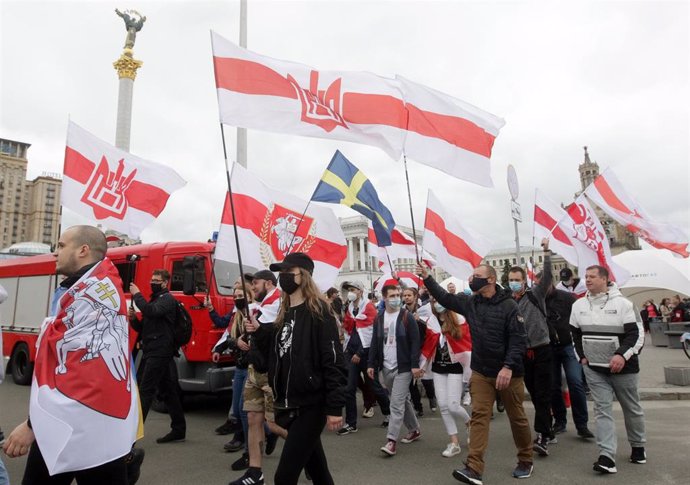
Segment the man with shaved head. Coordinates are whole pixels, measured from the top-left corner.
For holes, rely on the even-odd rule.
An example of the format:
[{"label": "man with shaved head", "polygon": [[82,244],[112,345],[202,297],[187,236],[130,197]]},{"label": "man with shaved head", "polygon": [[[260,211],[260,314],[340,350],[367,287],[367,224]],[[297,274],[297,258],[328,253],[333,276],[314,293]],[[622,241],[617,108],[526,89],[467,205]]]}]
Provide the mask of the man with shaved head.
[{"label": "man with shaved head", "polygon": [[[103,484],[122,485],[135,483],[139,476],[139,469],[143,460],[143,450],[135,449],[118,458],[94,467],[63,472],[50,475],[42,452],[37,443],[31,419],[27,419],[13,430],[2,448],[9,457],[18,457],[28,453],[24,475],[22,483],[26,485],[44,485],[70,483],[76,478],[77,483],[99,485]],[[93,268],[105,258],[107,247],[105,235],[96,227],[84,225],[69,227],[60,237],[54,255],[56,259],[56,273],[65,277],[55,291],[50,308],[50,316],[55,318],[47,325],[53,325],[59,319],[63,319],[57,311],[66,312],[60,306],[60,298]],[[80,442],[79,438],[70,441],[69,446],[80,446],[80,452],[84,453],[88,452]],[[105,260],[103,264],[115,275],[117,271],[109,260]],[[76,378],[80,375],[77,371],[71,370]],[[99,313],[93,312],[94,318],[99,318]],[[90,392],[98,392],[98,388],[93,388]],[[45,423],[34,423],[46,427]],[[79,420],[78,415],[72,419]],[[83,321],[79,325],[87,325]],[[127,443],[128,448],[132,443]],[[45,428],[42,432],[46,434]]]},{"label": "man with shaved head", "polygon": [[484,454],[488,445],[490,420],[497,390],[503,402],[510,421],[514,442],[518,451],[518,463],[513,472],[514,478],[529,478],[532,472],[532,446],[530,426],[523,407],[524,393],[524,374],[523,355],[526,349],[526,335],[523,320],[518,311],[518,307],[509,291],[497,288],[496,282],[497,276],[494,267],[481,263],[474,271],[468,282],[473,295],[451,294],[443,289],[433,278],[425,265],[418,266],[418,271],[424,279],[424,284],[432,297],[445,308],[465,316],[471,331],[472,348],[471,365],[472,375],[470,383],[472,406],[469,450],[465,468],[454,470],[452,475],[459,481],[474,485],[483,485],[482,476],[484,469]]}]

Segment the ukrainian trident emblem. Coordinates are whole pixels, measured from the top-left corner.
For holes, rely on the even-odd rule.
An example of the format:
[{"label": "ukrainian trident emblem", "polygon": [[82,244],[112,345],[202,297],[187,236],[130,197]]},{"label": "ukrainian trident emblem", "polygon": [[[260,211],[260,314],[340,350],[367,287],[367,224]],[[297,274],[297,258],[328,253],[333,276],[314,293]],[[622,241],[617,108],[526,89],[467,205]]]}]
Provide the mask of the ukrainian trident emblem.
[{"label": "ukrainian trident emblem", "polygon": [[115,172],[111,172],[105,156],[103,156],[99,164],[90,177],[86,190],[80,200],[93,208],[95,218],[100,220],[108,217],[112,217],[123,220],[128,207],[127,192],[134,180],[137,169],[132,170],[128,175],[124,176],[124,158],[118,162],[118,167]]},{"label": "ukrainian trident emblem", "polygon": [[302,252],[307,253],[316,241],[316,224],[312,217],[305,216],[277,204],[271,204],[265,215],[260,234],[261,244],[260,252],[265,266],[277,261],[282,261],[287,254],[294,252]]},{"label": "ukrainian trident emblem", "polygon": [[342,104],[342,98],[341,89],[342,79],[338,78],[329,85],[326,90],[318,90],[319,78],[319,72],[312,70],[310,74],[310,85],[308,89],[300,87],[296,79],[289,74],[286,79],[294,86],[302,106],[301,117],[301,121],[318,126],[327,132],[333,131],[338,125],[348,129],[343,117],[341,108]]}]

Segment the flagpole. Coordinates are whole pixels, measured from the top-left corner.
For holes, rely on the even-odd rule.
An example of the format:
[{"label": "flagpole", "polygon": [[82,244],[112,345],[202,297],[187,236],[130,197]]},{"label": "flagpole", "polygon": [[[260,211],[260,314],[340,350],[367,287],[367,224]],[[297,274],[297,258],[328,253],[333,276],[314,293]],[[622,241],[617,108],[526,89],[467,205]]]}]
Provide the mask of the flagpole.
[{"label": "flagpole", "polygon": [[410,210],[411,219],[413,235],[414,243],[415,250],[416,260],[419,265],[420,261],[419,252],[418,250],[416,234],[412,204],[409,177],[405,152],[403,150],[404,167],[406,179],[408,198]]},{"label": "flagpole", "polygon": [[[236,243],[236,247],[238,259],[238,263],[242,290],[245,296],[247,295],[244,273],[239,241],[233,196],[228,158],[223,124],[221,121],[220,126],[226,174],[227,185],[230,203],[231,214],[233,222],[233,229]],[[245,318],[249,318],[248,309],[249,305],[247,305],[244,310]]]}]

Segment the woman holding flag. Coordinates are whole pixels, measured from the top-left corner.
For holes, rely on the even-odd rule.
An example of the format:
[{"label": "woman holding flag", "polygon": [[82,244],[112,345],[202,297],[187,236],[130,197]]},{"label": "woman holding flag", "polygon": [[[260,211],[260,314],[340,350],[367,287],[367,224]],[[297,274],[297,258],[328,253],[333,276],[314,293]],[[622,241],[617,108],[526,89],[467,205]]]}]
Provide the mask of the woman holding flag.
[{"label": "woman holding flag", "polygon": [[463,370],[459,355],[463,350],[463,339],[469,339],[469,332],[464,317],[444,307],[434,299],[431,299],[431,312],[421,318],[427,318],[427,331],[423,347],[420,367],[425,372],[430,368],[433,373],[433,378],[438,404],[443,422],[450,437],[450,442],[442,453],[443,457],[453,457],[461,453],[456,422],[456,417],[461,419],[469,428],[470,416],[462,406]]}]

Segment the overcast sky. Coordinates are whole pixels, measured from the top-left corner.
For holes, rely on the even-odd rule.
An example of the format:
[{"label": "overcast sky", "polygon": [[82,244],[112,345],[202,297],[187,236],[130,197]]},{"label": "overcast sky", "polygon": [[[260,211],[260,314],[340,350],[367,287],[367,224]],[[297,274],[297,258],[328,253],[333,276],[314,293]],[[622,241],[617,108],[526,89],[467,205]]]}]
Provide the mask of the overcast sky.
[{"label": "overcast sky", "polygon": [[[519,233],[523,245],[531,243],[534,189],[538,187],[556,201],[569,203],[580,186],[577,167],[583,160],[583,144],[601,168],[612,167],[624,185],[653,217],[679,225],[690,234],[690,119],[690,12],[687,1],[591,1],[413,2],[249,1],[248,48],[264,55],[332,70],[364,70],[388,77],[398,74],[464,100],[507,120],[495,143],[492,159],[493,190],[476,186],[408,160],[416,225],[421,226],[429,186],[446,206],[453,206],[468,226],[494,240],[496,249],[514,245],[505,167],[513,163],[518,175],[523,218]],[[126,34],[124,24],[113,9],[135,8],[148,18],[137,37],[134,57],[144,62],[135,82],[130,152],[174,167],[189,184],[174,194],[162,216],[142,234],[143,241],[207,239],[218,226],[226,186],[210,42],[210,29],[238,43],[239,1],[42,2],[1,0],[1,53],[0,136],[29,143],[29,177],[62,170],[68,116],[94,134],[114,144],[118,85],[117,73],[111,65],[121,53]],[[370,178],[399,225],[411,225],[403,167],[375,147],[254,131],[249,131],[249,167],[269,185],[308,199],[335,149],[339,149]],[[355,215],[349,208],[332,206],[339,216]],[[67,225],[82,221],[68,212],[63,222]],[[234,155],[233,129],[226,129],[227,140]]]}]

